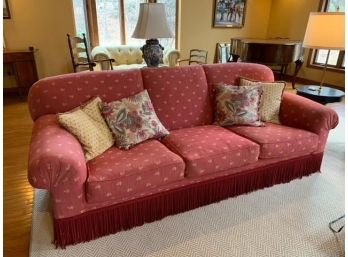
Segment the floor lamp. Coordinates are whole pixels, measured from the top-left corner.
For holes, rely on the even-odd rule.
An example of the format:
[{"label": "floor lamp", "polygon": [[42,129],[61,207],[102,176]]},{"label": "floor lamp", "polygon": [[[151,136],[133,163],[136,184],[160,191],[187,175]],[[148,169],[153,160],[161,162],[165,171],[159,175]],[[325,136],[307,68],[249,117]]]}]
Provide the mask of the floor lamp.
[{"label": "floor lamp", "polygon": [[345,27],[345,17],[344,13],[340,12],[311,12],[309,18],[304,39],[303,43],[303,47],[307,48],[320,49],[324,49],[328,50],[328,51],[321,80],[319,87],[309,87],[310,90],[320,91],[322,88],[325,76],[328,61],[330,53],[330,50],[344,50],[345,44],[345,39],[344,41],[345,33],[344,31]]}]

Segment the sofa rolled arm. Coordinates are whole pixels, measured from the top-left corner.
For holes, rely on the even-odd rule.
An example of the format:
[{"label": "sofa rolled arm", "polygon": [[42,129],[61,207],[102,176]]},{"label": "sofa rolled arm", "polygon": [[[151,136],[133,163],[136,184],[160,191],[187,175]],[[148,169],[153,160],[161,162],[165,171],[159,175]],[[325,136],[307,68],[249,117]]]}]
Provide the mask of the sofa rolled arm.
[{"label": "sofa rolled arm", "polygon": [[83,191],[83,186],[87,177],[87,172],[86,163],[83,150],[79,142],[74,136],[64,129],[60,127],[56,119],[55,115],[44,115],[37,119],[34,124],[32,139],[30,144],[28,172],[28,178],[31,185],[36,188],[46,189],[53,193],[61,191],[72,191],[79,192]]},{"label": "sofa rolled arm", "polygon": [[106,47],[102,46],[96,46],[98,47],[94,47],[91,53],[92,59],[99,62],[102,70],[109,70],[111,69],[110,64],[111,63],[103,60],[113,59],[112,55],[111,54]]},{"label": "sofa rolled arm", "polygon": [[163,63],[168,66],[171,67],[176,66],[178,65],[178,61],[180,57],[180,51],[179,51],[175,49],[165,49],[163,57]]},{"label": "sofa rolled arm", "polygon": [[285,125],[302,129],[310,131],[319,135],[324,131],[328,131],[334,128],[338,125],[339,119],[337,113],[332,109],[328,107],[303,97],[287,92],[285,92],[283,96],[280,113],[280,121]]}]

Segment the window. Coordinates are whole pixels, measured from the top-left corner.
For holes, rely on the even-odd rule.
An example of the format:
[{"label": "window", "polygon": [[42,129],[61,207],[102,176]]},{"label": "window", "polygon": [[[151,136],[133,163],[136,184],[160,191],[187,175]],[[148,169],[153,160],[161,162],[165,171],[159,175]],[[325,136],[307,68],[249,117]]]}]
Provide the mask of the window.
[{"label": "window", "polygon": [[134,0],[125,0],[124,3],[124,7],[125,27],[125,41],[129,44],[138,45],[142,45],[145,43],[144,40],[132,38],[132,35],[137,23],[139,12],[140,3],[144,1]]},{"label": "window", "polygon": [[120,14],[120,6],[119,1],[111,0],[95,0],[96,8],[96,15],[97,19],[98,31],[99,45],[110,45],[121,44],[121,39],[120,35],[121,31]]},{"label": "window", "polygon": [[[335,50],[331,50],[330,53],[328,60],[328,64],[327,66],[332,68],[339,69],[344,69],[345,52],[343,51]],[[325,0],[327,1],[323,1],[323,5],[322,10],[329,12],[344,12],[345,8],[345,0]],[[328,54],[328,50],[320,49],[321,50],[316,50],[312,52],[312,64],[315,65],[324,65]]]},{"label": "window", "polygon": [[88,35],[86,11],[85,1],[83,0],[73,0],[73,5],[75,20],[75,26],[76,34],[79,34],[77,35],[84,33],[87,35]]},{"label": "window", "polygon": [[[140,3],[146,2],[143,0],[74,0],[74,9],[76,29],[76,33],[80,33],[80,31],[87,31],[87,24],[95,24],[95,26],[91,26],[88,30],[91,40],[92,46],[101,45],[113,45],[118,44],[141,45],[145,44],[145,40],[132,38],[132,35],[138,19]],[[158,39],[165,48],[175,48],[176,38],[175,40],[176,28],[176,18],[177,0],[157,0],[158,3],[164,3],[166,8],[167,20],[175,38]],[[87,1],[87,5],[94,7],[92,8],[86,8],[83,3]],[[91,20],[86,22],[87,18]]]}]

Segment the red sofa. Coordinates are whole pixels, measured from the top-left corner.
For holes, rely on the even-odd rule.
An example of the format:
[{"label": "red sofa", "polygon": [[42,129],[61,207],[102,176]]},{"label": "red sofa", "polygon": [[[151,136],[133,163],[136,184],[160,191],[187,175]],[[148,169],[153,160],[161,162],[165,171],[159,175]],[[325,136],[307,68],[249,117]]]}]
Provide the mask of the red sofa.
[{"label": "red sofa", "polygon": [[[239,63],[164,68],[150,68],[70,74],[42,79],[33,85],[28,95],[29,107],[34,124],[29,156],[28,178],[33,187],[50,190],[54,222],[54,240],[56,245],[62,247],[123,230],[230,197],[291,180],[319,171],[329,130],[338,125],[338,117],[334,110],[291,93],[284,92],[280,116],[282,125],[268,124],[264,127],[239,126],[224,128],[213,125],[212,88],[219,83],[237,84],[239,76],[269,82],[274,80],[272,71],[264,65]],[[162,140],[148,140],[127,151],[113,147],[94,159],[86,163],[81,145],[76,138],[57,124],[56,113],[67,111],[97,95],[107,102],[130,96],[145,89],[148,91],[159,119],[171,133]]]}]

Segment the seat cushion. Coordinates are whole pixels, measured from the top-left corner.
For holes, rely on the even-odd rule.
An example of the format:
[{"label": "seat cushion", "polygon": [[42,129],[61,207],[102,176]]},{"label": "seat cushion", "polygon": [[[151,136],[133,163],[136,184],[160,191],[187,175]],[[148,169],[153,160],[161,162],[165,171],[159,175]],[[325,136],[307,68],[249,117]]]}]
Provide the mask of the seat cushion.
[{"label": "seat cushion", "polygon": [[170,149],[182,157],[186,163],[185,176],[192,177],[225,170],[249,164],[257,161],[259,153],[259,146],[249,140],[218,126],[210,125],[182,129],[172,131],[171,134],[164,138],[163,143]]},{"label": "seat cushion", "polygon": [[111,148],[101,155],[87,163],[88,168],[87,191],[87,198],[88,202],[99,202],[108,200],[121,199],[137,193],[144,192],[155,187],[183,179],[185,165],[182,159],[158,141],[154,140],[149,140],[140,144],[129,150],[121,150],[115,147]]},{"label": "seat cushion", "polygon": [[271,158],[286,157],[307,154],[311,153],[317,150],[318,146],[318,136],[311,132],[299,129],[276,124],[269,123],[265,123],[265,127],[255,127],[237,126],[229,127],[230,130],[259,144],[260,146],[260,154],[259,158]]},{"label": "seat cushion", "polygon": [[116,70],[131,69],[138,68],[142,68],[146,66],[146,64],[145,63],[139,64],[133,63],[131,64],[127,64],[113,65],[113,69]]}]

